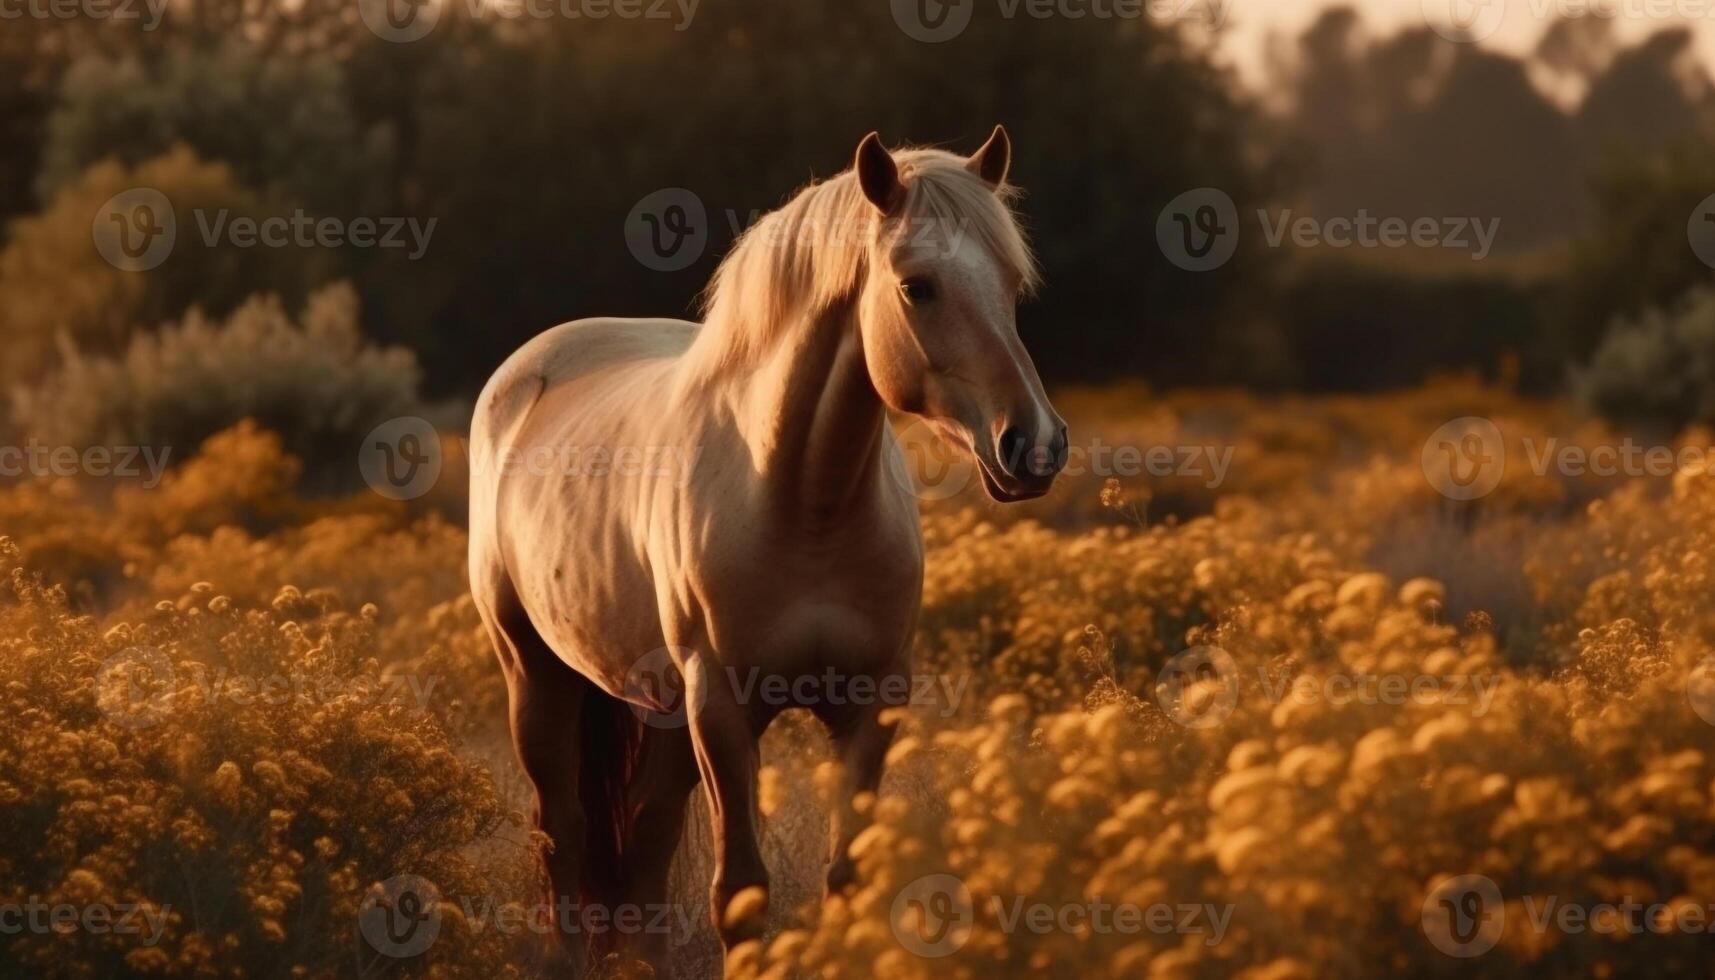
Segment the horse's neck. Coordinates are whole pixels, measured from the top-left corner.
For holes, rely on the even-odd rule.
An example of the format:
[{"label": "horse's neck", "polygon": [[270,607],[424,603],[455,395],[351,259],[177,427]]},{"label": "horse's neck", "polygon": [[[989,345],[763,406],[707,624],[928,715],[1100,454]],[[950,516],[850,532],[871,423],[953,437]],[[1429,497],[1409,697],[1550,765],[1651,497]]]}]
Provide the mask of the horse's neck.
[{"label": "horse's neck", "polygon": [[870,380],[855,319],[855,302],[825,313],[818,319],[786,326],[770,349],[756,353],[751,364],[738,364],[727,376],[739,427],[772,500],[786,518],[816,526],[833,523],[870,501],[875,482],[881,478],[881,450],[885,410]]}]

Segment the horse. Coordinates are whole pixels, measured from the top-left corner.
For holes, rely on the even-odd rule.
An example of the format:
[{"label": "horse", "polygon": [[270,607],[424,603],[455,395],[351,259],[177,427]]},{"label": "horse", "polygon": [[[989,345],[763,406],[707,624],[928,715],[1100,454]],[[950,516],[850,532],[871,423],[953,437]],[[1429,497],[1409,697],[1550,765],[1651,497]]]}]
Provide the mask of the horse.
[{"label": "horse", "polygon": [[[720,263],[702,298],[703,320],[591,318],[561,324],[533,338],[506,360],[483,389],[472,417],[469,570],[472,595],[508,683],[510,735],[534,794],[550,903],[557,909],[666,909],[669,867],[684,826],[687,797],[702,784],[715,841],[710,913],[724,950],[761,934],[770,878],[758,845],[759,737],[785,707],[808,707],[827,729],[845,777],[831,821],[826,888],[851,889],[856,871],[848,850],[879,785],[895,722],[886,698],[808,694],[801,703],[765,698],[734,677],[849,679],[851,692],[901,690],[922,596],[923,548],[917,503],[888,412],[917,417],[971,459],[989,496],[1004,503],[1046,494],[1066,460],[1068,436],[1016,331],[1016,305],[1038,282],[1037,265],[1012,211],[1011,140],[1002,126],[969,158],[936,148],[886,149],[873,131],[859,143],[851,169],[805,188],[743,233]],[[620,944],[659,964],[667,943],[659,929],[640,937],[561,937],[574,962]]]}]

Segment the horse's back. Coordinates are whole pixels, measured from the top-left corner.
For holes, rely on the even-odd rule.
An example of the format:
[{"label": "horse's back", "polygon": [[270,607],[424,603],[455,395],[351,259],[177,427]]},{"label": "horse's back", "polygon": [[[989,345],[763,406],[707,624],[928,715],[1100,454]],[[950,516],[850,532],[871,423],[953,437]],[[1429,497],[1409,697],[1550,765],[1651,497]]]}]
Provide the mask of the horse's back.
[{"label": "horse's back", "polygon": [[487,552],[497,530],[496,503],[508,455],[517,451],[534,413],[549,393],[628,368],[673,362],[689,347],[700,325],[672,319],[591,318],[564,323],[537,335],[512,354],[491,377],[477,401],[472,418],[470,442],[471,471],[470,520],[473,570],[479,559],[478,550]]},{"label": "horse's back", "polygon": [[539,334],[514,353],[491,378],[478,401],[472,425],[473,450],[489,452],[502,452],[524,417],[546,391],[564,383],[627,364],[674,359],[688,348],[700,326],[689,321],[658,319],[592,318],[565,323]]}]

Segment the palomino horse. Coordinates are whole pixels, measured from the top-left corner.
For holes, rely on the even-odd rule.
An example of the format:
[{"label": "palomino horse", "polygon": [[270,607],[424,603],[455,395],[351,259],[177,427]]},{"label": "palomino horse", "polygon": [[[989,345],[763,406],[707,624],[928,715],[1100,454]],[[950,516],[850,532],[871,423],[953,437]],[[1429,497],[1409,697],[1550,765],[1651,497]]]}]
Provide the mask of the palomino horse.
[{"label": "palomino horse", "polygon": [[[1036,281],[1034,261],[1008,207],[1010,140],[1001,128],[969,159],[931,148],[887,152],[873,132],[859,144],[854,169],[809,187],[747,231],[720,265],[707,294],[706,321],[591,319],[564,324],[535,337],[504,364],[481,393],[472,426],[470,584],[509,683],[511,733],[535,794],[553,902],[665,909],[669,865],[682,831],[687,797],[700,780],[707,795],[715,845],[712,910],[724,946],[757,934],[768,890],[755,813],[760,734],[785,705],[732,677],[862,679],[870,691],[909,689],[909,647],[920,605],[923,552],[915,500],[886,409],[915,415],[972,456],[989,495],[1007,502],[1045,494],[1064,462],[1068,438],[1015,331],[1015,303]],[[846,801],[833,816],[828,887],[841,890],[854,876],[847,850],[859,827],[851,797],[876,790],[892,733],[883,697],[804,701],[827,726],[846,773]],[[680,706],[638,676],[661,667],[683,688]],[[641,937],[641,955],[659,961],[665,937]],[[677,707],[683,724],[658,723]]]}]

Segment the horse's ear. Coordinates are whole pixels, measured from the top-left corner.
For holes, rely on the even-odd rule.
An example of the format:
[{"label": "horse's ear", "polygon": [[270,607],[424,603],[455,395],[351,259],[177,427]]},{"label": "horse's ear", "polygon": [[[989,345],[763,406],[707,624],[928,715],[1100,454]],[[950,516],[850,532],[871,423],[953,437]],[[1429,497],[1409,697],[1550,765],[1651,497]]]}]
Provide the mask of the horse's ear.
[{"label": "horse's ear", "polygon": [[1003,125],[997,125],[984,145],[971,156],[966,165],[967,169],[993,187],[997,187],[1004,182],[1010,167],[1011,145],[1009,136]]},{"label": "horse's ear", "polygon": [[872,131],[862,140],[857,149],[854,166],[865,197],[884,215],[892,214],[904,200],[904,188],[900,181],[897,167],[889,152],[882,146],[878,133]]}]

